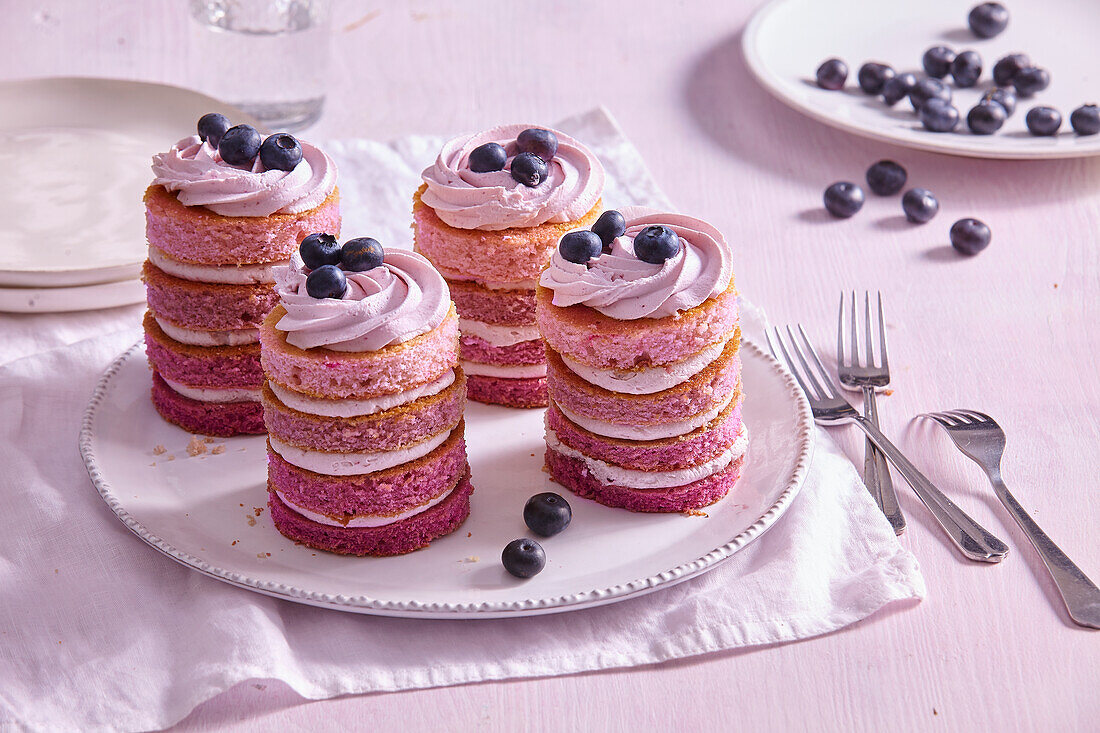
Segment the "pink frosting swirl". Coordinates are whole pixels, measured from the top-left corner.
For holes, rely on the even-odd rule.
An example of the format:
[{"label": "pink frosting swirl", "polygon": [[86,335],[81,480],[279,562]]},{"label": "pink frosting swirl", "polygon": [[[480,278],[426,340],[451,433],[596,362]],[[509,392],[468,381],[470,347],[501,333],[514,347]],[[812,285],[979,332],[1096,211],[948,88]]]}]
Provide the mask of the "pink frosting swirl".
[{"label": "pink frosting swirl", "polygon": [[[594,207],[602,194],[605,178],[604,170],[598,158],[579,142],[560,132],[554,131],[559,141],[557,153],[549,164],[549,175],[538,187],[529,187],[514,180],[509,171],[511,160],[517,153],[515,140],[519,133],[536,125],[517,124],[498,127],[478,134],[454,138],[444,145],[434,165],[424,170],[422,177],[427,186],[421,199],[445,223],[456,228],[495,231],[516,227],[533,227],[547,222],[564,223],[578,219]],[[476,173],[469,169],[469,155],[476,148],[488,142],[497,142],[505,148],[509,159],[503,171]]]},{"label": "pink frosting swirl", "polygon": [[153,183],[178,194],[178,200],[186,206],[203,206],[218,214],[226,216],[261,217],[277,213],[300,213],[317,207],[332,193],[336,184],[336,165],[326,154],[314,146],[300,141],[304,157],[292,171],[264,170],[258,156],[251,167],[233,166],[223,161],[215,148],[193,135],[178,141],[169,151],[153,156],[152,169],[155,177]]},{"label": "pink frosting swirl", "polygon": [[340,352],[375,351],[390,345],[403,342],[434,329],[443,321],[450,309],[449,291],[443,278],[425,258],[412,252],[401,250],[385,250],[383,265],[366,271],[346,273],[347,287],[342,299],[310,297],[306,289],[307,269],[296,252],[290,264],[275,269],[276,287],[286,313],[275,326],[286,333],[288,343],[302,349],[321,347]]},{"label": "pink frosting swirl", "polygon": [[[556,249],[549,267],[540,277],[540,285],[554,291],[553,304],[562,307],[583,304],[617,320],[666,317],[695,307],[726,290],[732,279],[732,252],[723,235],[712,226],[696,218],[638,207],[629,207],[620,210],[626,220],[626,233],[614,241],[610,250],[585,264],[577,264],[564,259]],[[633,237],[645,227],[659,223],[669,227],[680,237],[680,251],[662,264],[647,263],[636,257],[633,250]]]}]

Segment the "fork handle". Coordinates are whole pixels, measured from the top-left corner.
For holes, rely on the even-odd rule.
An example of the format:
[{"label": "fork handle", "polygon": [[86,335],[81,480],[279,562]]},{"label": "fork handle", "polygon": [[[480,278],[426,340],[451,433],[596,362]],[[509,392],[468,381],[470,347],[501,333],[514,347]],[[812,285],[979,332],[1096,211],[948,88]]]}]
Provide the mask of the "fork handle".
[{"label": "fork handle", "polygon": [[[865,450],[864,479],[869,491],[892,527],[896,535],[902,534],[906,528],[905,519],[898,501],[885,455],[868,438]],[[863,388],[865,417],[877,427],[879,426],[875,389],[866,384]]]},{"label": "fork handle", "polygon": [[1008,546],[976,522],[958,507],[947,497],[904,456],[881,432],[878,428],[858,413],[853,419],[882,452],[909,484],[964,556],[973,560],[987,562],[1000,562],[1008,553]]}]

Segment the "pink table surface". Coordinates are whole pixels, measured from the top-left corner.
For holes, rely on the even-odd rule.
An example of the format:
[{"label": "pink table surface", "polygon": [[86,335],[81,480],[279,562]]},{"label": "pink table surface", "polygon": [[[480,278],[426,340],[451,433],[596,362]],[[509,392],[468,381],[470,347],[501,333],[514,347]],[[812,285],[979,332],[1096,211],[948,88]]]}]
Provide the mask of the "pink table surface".
[{"label": "pink table surface", "polygon": [[[695,2],[509,3],[465,2],[337,3],[335,58],[327,113],[311,135],[388,138],[413,132],[449,133],[517,120],[552,121],[602,103],[614,113],[676,205],[723,228],[736,248],[739,288],[777,321],[801,320],[829,353],[840,289],[881,289],[886,299],[895,392],[879,404],[885,429],[955,500],[1012,545],[1012,555],[999,567],[961,561],[912,494],[899,491],[911,527],[903,540],[921,560],[929,597],[916,607],[895,608],[836,634],[803,642],[615,672],[305,702],[279,682],[244,684],[196,709],[179,727],[187,731],[221,726],[231,730],[387,728],[648,730],[663,728],[1096,730],[1100,720],[1100,636],[1070,625],[1040,562],[985,485],[982,475],[941,436],[909,420],[920,411],[961,406],[980,408],[998,417],[1009,436],[1005,478],[1039,523],[1093,579],[1100,579],[1096,478],[1100,465],[1100,398],[1096,361],[1100,354],[1100,159],[1047,162],[979,161],[920,153],[862,140],[805,119],[770,97],[752,80],[740,55],[740,31],[756,4]],[[97,75],[203,86],[187,47],[185,3],[55,1],[6,5],[0,35],[6,58],[0,76]],[[943,205],[939,217],[923,228],[904,224],[897,198],[871,200],[853,221],[833,221],[821,210],[821,190],[834,179],[860,180],[868,164],[886,156],[907,166],[911,183],[933,189]],[[991,224],[994,243],[977,258],[960,259],[946,243],[950,222],[971,214]],[[87,313],[54,340],[81,337],[118,319]],[[863,446],[855,434],[843,434],[844,446],[861,466]]]}]

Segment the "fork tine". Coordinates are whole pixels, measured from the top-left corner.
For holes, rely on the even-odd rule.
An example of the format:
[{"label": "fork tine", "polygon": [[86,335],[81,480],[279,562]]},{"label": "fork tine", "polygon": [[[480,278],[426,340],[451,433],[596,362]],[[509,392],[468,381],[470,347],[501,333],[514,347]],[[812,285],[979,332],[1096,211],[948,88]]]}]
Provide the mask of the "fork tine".
[{"label": "fork tine", "polygon": [[994,423],[996,422],[989,415],[975,410],[967,409],[960,409],[955,411],[967,415],[977,421],[986,421]]},{"label": "fork tine", "polygon": [[959,424],[959,420],[948,412],[935,412],[933,413],[925,413],[930,417],[938,421],[946,427],[953,427]]},{"label": "fork tine", "polygon": [[931,419],[946,428],[953,426],[939,413],[923,413],[918,416],[925,418]]},{"label": "fork tine", "polygon": [[804,354],[789,324],[786,328],[791,345],[805,372],[805,376],[813,386],[815,391],[821,400],[830,396],[818,380],[817,376],[806,359]]},{"label": "fork tine", "polygon": [[888,371],[888,365],[886,339],[881,291],[877,292],[878,308],[879,351],[881,362],[881,368]]},{"label": "fork tine", "polygon": [[844,349],[844,308],[845,294],[841,292],[838,313],[837,342],[837,360],[839,365],[846,364]]},{"label": "fork tine", "polygon": [[858,346],[857,311],[856,308],[856,294],[854,289],[851,294],[851,333],[850,337],[851,341],[852,357],[852,361],[853,365],[858,366],[861,364]]},{"label": "fork tine", "polygon": [[945,413],[953,417],[961,423],[966,424],[971,424],[976,421],[972,416],[961,410],[949,410]]},{"label": "fork tine", "polygon": [[871,316],[869,295],[869,291],[865,291],[864,313],[865,321],[866,362],[866,366],[870,367],[874,367],[875,363],[871,322]]},{"label": "fork tine", "polygon": [[841,393],[835,382],[829,374],[829,372],[821,362],[814,348],[802,326],[798,323],[798,329],[807,350],[816,365],[818,370],[817,374],[828,388],[823,394],[824,397],[833,398],[838,398]]},{"label": "fork tine", "polygon": [[787,350],[778,327],[773,327],[775,334],[775,340],[784,357],[780,358],[772,341],[770,334],[766,332],[766,337],[773,354],[778,360],[783,361],[796,380],[803,392],[811,399],[815,399],[811,391],[796,367],[793,360]]}]

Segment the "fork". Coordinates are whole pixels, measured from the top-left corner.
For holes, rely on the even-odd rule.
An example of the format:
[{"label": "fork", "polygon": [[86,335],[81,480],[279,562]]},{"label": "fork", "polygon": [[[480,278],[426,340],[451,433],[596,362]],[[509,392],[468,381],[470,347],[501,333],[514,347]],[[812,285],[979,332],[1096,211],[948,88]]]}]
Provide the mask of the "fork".
[{"label": "fork", "polygon": [[[838,317],[837,342],[838,375],[841,386],[851,390],[862,391],[864,402],[864,415],[877,428],[879,424],[875,397],[877,389],[886,387],[890,380],[881,292],[877,294],[878,306],[878,339],[879,366],[875,365],[874,344],[869,293],[865,293],[864,308],[865,361],[861,364],[858,343],[856,292],[851,293],[850,351],[846,357],[844,345],[845,296],[841,293]],[[865,450],[864,479],[868,489],[898,536],[906,530],[905,519],[898,502],[885,456],[869,438]]]},{"label": "fork", "polygon": [[[855,423],[862,429],[906,480],[964,556],[973,560],[985,562],[1000,562],[1008,552],[1007,545],[983,528],[961,510],[940,491],[866,418],[861,415],[844,397],[823,366],[800,324],[798,330],[805,349],[800,345],[789,325],[786,329],[791,345],[802,368],[802,374],[789,353],[778,328],[774,328],[778,351],[770,333],[766,333],[767,341],[774,356],[781,352],[790,371],[799,383],[809,402],[816,422],[823,425]],[[816,372],[807,360],[807,352],[816,366]]]},{"label": "fork", "polygon": [[1037,525],[1009,491],[1001,477],[1001,462],[1006,442],[1003,430],[990,416],[974,410],[962,409],[920,415],[936,422],[943,427],[961,452],[980,466],[986,473],[997,496],[1035,548],[1049,571],[1073,621],[1082,626],[1100,629],[1100,590]]}]

